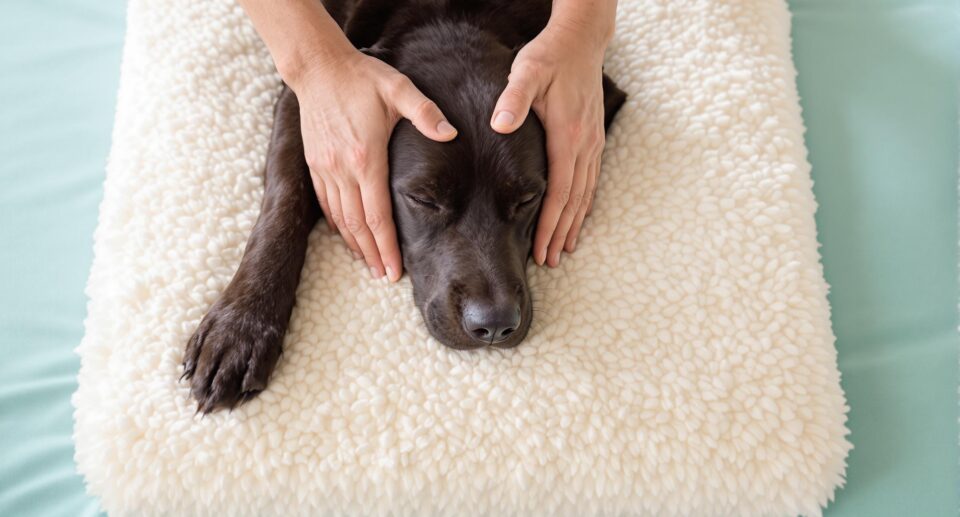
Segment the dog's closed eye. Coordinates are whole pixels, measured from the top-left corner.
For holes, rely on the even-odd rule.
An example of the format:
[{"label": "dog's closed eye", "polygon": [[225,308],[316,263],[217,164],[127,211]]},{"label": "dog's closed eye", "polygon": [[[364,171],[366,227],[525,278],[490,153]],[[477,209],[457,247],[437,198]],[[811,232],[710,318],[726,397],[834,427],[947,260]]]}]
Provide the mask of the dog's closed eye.
[{"label": "dog's closed eye", "polygon": [[520,200],[516,205],[516,210],[521,210],[529,206],[533,206],[535,201],[539,200],[542,194],[539,192],[535,192],[523,196]]},{"label": "dog's closed eye", "polygon": [[413,205],[426,209],[438,212],[442,210],[442,207],[436,202],[424,196],[420,195],[408,194],[404,194],[405,198],[409,200]]}]

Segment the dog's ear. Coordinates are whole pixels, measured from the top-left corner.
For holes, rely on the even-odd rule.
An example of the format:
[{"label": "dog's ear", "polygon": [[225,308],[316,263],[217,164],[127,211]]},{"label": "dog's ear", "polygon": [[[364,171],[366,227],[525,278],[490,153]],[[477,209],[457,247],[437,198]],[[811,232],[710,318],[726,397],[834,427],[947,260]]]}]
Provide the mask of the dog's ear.
[{"label": "dog's ear", "polygon": [[380,44],[376,44],[372,46],[360,49],[360,52],[385,62],[389,64],[392,57],[392,54],[390,50],[379,45]]},{"label": "dog's ear", "polygon": [[512,55],[511,58],[511,63],[515,60],[519,52],[525,45],[525,43],[521,43],[521,44],[514,46],[510,51]]},{"label": "dog's ear", "polygon": [[608,130],[615,116],[626,101],[627,94],[622,90],[604,73],[602,79],[602,84],[604,99],[604,124],[605,130]]},{"label": "dog's ear", "polygon": [[343,26],[343,32],[356,48],[374,47],[381,38],[388,21],[392,19],[401,5],[407,3],[402,0],[361,0],[356,2],[352,11]]}]

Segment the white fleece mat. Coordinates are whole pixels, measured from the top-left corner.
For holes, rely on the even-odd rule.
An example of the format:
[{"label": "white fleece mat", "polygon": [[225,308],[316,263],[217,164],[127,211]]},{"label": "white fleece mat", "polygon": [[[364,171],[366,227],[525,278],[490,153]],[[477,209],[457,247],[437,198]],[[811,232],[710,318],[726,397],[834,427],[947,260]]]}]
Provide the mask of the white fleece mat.
[{"label": "white fleece mat", "polygon": [[813,216],[815,210],[790,52],[789,15],[783,0],[621,0],[617,34],[610,49],[607,71],[630,96],[609,137],[595,210],[585,227],[578,250],[556,270],[530,268],[537,309],[530,337],[516,350],[467,353],[447,350],[429,337],[411,300],[410,284],[374,282],[322,224],[314,231],[284,354],[266,392],[238,410],[198,418],[186,384],[178,382],[184,345],[201,317],[231,278],[260,207],[261,176],[279,82],[267,53],[240,9],[230,0],[135,0],[131,2],[117,117],[88,290],[90,300],[76,405],[76,459],[91,492],[115,515],[818,515],[844,480],[848,432]]}]

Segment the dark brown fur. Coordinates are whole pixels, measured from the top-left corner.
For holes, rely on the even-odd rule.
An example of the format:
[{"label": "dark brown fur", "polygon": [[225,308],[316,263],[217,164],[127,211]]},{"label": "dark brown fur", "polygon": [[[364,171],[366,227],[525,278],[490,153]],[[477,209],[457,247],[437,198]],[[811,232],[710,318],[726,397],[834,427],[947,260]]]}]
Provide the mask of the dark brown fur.
[{"label": "dark brown fur", "polygon": [[[359,0],[332,0],[324,3],[353,44],[404,72],[428,97],[434,100],[460,133],[452,143],[430,142],[405,121],[397,125],[390,143],[390,183],[404,264],[413,284],[415,301],[431,334],[452,348],[469,349],[489,345],[512,348],[521,342],[530,327],[533,307],[524,272],[532,244],[532,233],[546,183],[545,134],[534,114],[512,135],[498,135],[489,126],[492,109],[506,82],[515,51],[544,28],[550,12],[550,0]],[[202,412],[235,406],[263,391],[279,357],[307,248],[307,238],[320,213],[303,154],[297,98],[285,86],[276,107],[274,128],[267,159],[263,205],[236,275],[187,343],[183,369]],[[507,333],[495,337],[472,328],[469,319],[519,316]],[[604,76],[605,122],[608,127],[626,96]]]}]

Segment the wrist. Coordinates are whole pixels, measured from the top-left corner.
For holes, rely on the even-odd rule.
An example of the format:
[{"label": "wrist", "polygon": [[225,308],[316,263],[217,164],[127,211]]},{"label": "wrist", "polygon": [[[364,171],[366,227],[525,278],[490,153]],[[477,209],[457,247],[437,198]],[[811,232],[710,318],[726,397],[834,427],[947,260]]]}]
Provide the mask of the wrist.
[{"label": "wrist", "polygon": [[302,44],[283,55],[275,57],[275,63],[279,74],[285,83],[293,89],[295,94],[301,86],[317,74],[324,74],[332,70],[340,69],[347,65],[357,52],[352,46],[347,45],[331,44],[331,42],[319,42],[310,44]]},{"label": "wrist", "polygon": [[605,5],[611,9],[603,9],[591,10],[581,13],[573,12],[569,9],[555,9],[550,18],[544,30],[558,40],[569,43],[574,48],[585,49],[596,54],[603,55],[613,36],[615,25],[615,3]]},{"label": "wrist", "polygon": [[578,27],[572,27],[566,24],[559,23],[545,27],[541,34],[548,42],[548,46],[563,55],[565,61],[589,62],[602,65],[609,39],[598,34],[594,31]]}]

